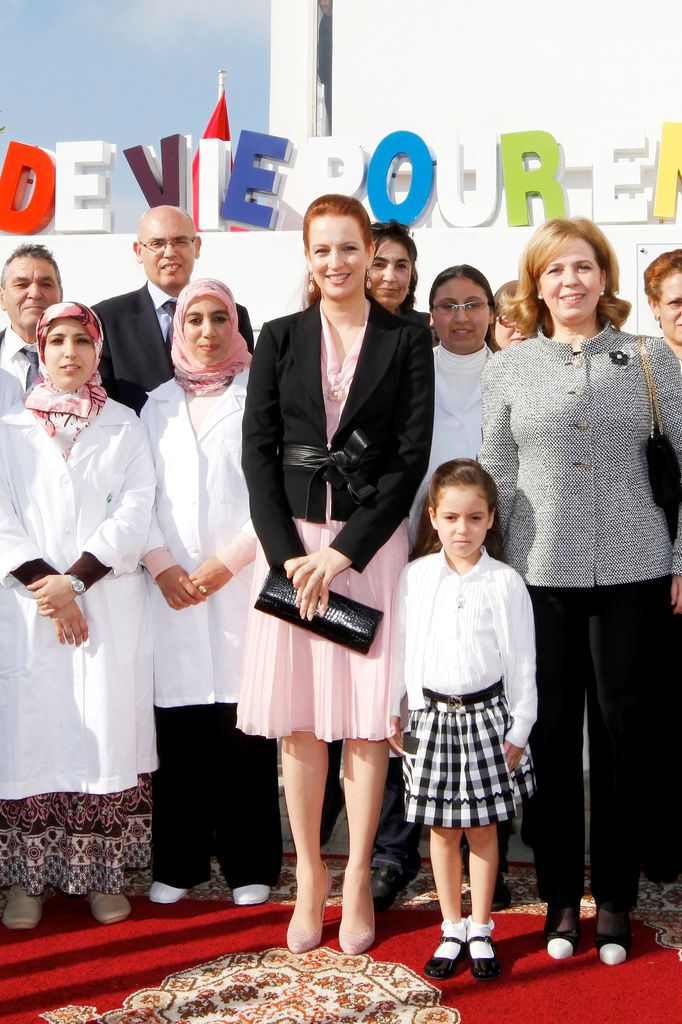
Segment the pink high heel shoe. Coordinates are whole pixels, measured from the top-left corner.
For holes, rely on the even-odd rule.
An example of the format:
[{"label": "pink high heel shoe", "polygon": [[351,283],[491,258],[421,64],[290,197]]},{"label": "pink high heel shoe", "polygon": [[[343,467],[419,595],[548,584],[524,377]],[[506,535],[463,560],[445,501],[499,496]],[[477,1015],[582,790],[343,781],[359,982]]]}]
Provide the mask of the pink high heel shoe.
[{"label": "pink high heel shoe", "polygon": [[320,914],[320,927],[312,932],[303,932],[293,927],[290,922],[287,932],[287,947],[293,953],[297,954],[307,952],[319,946],[321,941],[322,932],[325,907],[331,886],[328,870],[326,864],[323,864],[325,872],[325,894],[322,902]]},{"label": "pink high heel shoe", "polygon": [[364,952],[371,947],[375,939],[375,929],[373,925],[371,929],[363,933],[356,933],[346,932],[340,929],[339,934],[339,943],[342,951],[348,955],[356,955]]},{"label": "pink high heel shoe", "polygon": [[349,932],[340,927],[339,934],[339,943],[343,952],[349,955],[356,955],[364,952],[372,945],[375,939],[374,911],[372,907],[372,927],[367,931],[360,933]]}]

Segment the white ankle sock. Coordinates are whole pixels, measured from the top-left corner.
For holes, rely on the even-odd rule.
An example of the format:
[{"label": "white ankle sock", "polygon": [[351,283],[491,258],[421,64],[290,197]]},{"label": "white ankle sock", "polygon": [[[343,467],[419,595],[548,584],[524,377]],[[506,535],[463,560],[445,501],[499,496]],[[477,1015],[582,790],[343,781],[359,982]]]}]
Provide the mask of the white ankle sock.
[{"label": "white ankle sock", "polygon": [[448,937],[461,939],[462,941],[466,941],[467,935],[467,924],[466,920],[461,920],[457,922],[448,919],[444,919],[442,925],[442,932],[444,936]]},{"label": "white ankle sock", "polygon": [[[466,941],[466,921],[454,922],[448,919],[444,919],[442,925],[442,935],[447,939],[459,939],[462,943]],[[435,954],[436,956],[456,960],[463,952],[462,946],[459,941],[446,942],[441,941]]]},{"label": "white ankle sock", "polygon": [[485,937],[490,936],[495,925],[491,919],[485,924],[475,922],[470,916],[467,923],[467,936],[470,943],[469,947],[470,951],[470,955],[472,959],[484,959],[493,958],[494,954],[493,950],[489,944],[484,941],[480,942],[470,941],[478,936]]}]

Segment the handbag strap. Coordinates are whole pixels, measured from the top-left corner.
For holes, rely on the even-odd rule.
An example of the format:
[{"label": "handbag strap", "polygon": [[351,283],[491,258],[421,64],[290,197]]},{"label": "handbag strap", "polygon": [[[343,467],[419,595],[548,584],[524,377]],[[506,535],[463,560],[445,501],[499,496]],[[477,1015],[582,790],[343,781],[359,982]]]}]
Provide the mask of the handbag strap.
[{"label": "handbag strap", "polygon": [[638,345],[641,362],[647,385],[649,404],[650,435],[653,439],[657,427],[659,435],[664,435],[663,425],[658,396],[652,370],[647,351],[645,338],[641,334],[638,338]]}]

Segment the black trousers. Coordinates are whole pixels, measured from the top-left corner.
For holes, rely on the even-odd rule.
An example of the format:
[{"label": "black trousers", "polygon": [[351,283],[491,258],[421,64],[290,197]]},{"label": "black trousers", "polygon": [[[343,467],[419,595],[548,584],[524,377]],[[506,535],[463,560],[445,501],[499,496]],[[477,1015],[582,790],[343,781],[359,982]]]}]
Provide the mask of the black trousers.
[{"label": "black trousers", "polygon": [[276,740],[246,735],[236,728],[236,704],[217,704],[155,709],[159,768],[153,775],[153,879],[178,888],[190,888],[210,878],[210,854],[215,853],[230,888],[257,883],[273,886],[279,877],[282,859],[282,838],[279,805]]},{"label": "black trousers", "polygon": [[583,894],[585,833],[582,749],[584,711],[586,703],[589,737],[591,887],[597,906],[608,901],[613,909],[626,910],[636,904],[641,854],[640,831],[646,826],[652,790],[660,781],[655,762],[650,756],[651,701],[664,714],[658,703],[661,676],[666,673],[670,623],[670,578],[614,586],[586,588],[529,587],[535,615],[537,653],[538,719],[529,738],[537,777],[537,791],[524,809],[524,836],[534,848],[540,897],[555,907],[578,907]]},{"label": "black trousers", "polygon": [[406,884],[416,877],[420,868],[421,860],[419,849],[422,828],[420,824],[405,821],[405,787],[402,766],[402,758],[391,757],[389,761],[378,830],[375,839],[371,864],[373,868],[385,864],[393,868]]}]

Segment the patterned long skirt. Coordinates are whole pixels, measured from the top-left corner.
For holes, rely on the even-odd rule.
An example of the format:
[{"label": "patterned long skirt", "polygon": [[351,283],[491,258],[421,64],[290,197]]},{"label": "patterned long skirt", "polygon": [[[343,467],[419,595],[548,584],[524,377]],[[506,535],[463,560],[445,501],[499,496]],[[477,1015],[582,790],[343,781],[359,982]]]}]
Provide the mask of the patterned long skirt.
[{"label": "patterned long skirt", "polygon": [[50,793],[17,800],[0,800],[0,887],[18,884],[30,895],[37,896],[49,885],[71,895],[84,895],[91,891],[119,893],[124,889],[124,869],[146,867],[151,860],[151,774],[139,775],[137,785],[126,790],[104,795],[73,793]]}]

